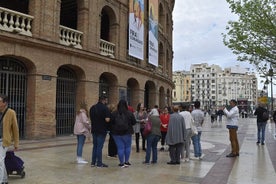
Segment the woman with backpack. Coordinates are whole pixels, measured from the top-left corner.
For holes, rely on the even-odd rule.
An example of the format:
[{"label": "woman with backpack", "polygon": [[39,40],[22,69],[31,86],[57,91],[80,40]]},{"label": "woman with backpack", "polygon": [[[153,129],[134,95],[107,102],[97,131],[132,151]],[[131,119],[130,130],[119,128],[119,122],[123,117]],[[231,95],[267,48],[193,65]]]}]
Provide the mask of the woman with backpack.
[{"label": "woman with backpack", "polygon": [[123,168],[131,165],[129,162],[130,152],[131,154],[132,135],[134,132],[132,127],[136,122],[135,118],[132,112],[129,111],[128,108],[127,102],[124,100],[120,100],[117,106],[117,110],[113,112],[112,111],[111,122],[111,135],[112,135],[117,146],[118,157],[120,162],[119,167]]}]

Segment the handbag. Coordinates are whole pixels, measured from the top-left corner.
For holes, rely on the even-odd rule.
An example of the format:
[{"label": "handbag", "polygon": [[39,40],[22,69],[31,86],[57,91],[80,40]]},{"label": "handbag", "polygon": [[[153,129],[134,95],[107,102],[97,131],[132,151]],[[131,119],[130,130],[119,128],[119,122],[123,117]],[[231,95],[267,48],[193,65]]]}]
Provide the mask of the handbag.
[{"label": "handbag", "polygon": [[152,124],[149,120],[145,123],[143,132],[142,133],[144,137],[145,135],[145,137],[149,135],[151,133],[152,129]]}]

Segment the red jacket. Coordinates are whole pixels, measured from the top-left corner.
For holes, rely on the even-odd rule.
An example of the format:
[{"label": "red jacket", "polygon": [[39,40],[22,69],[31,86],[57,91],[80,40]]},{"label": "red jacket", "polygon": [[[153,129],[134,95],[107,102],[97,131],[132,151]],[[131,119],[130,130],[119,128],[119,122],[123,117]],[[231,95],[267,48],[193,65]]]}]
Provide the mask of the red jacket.
[{"label": "red jacket", "polygon": [[170,120],[170,114],[168,113],[163,113],[161,114],[160,115],[161,124],[160,128],[161,132],[167,132],[168,128],[169,118]]}]

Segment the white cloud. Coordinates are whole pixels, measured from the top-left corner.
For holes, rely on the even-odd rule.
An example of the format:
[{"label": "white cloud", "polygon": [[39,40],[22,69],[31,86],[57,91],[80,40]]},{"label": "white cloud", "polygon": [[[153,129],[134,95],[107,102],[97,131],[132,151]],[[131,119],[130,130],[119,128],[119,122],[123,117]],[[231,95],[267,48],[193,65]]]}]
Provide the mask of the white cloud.
[{"label": "white cloud", "polygon": [[174,53],[173,70],[189,70],[191,64],[206,62],[212,64],[217,64],[224,68],[233,65],[249,66],[249,64],[236,61],[236,55],[232,54],[231,50],[224,45],[223,42],[222,34],[225,30],[228,21],[237,19],[236,17],[230,10],[226,1],[222,0],[177,0],[174,8],[173,15],[174,26],[173,35],[173,47]]}]

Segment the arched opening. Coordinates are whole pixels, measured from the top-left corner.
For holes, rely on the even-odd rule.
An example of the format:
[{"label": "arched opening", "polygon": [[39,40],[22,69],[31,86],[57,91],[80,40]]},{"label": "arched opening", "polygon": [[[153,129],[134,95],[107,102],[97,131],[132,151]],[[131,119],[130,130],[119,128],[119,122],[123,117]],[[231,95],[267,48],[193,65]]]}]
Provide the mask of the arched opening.
[{"label": "arched opening", "polygon": [[2,7],[12,10],[26,14],[28,14],[29,10],[28,5],[29,7],[29,0],[12,0],[12,1],[10,0],[6,1],[2,0],[1,2],[0,0],[0,7]]},{"label": "arched opening", "polygon": [[129,78],[131,79],[128,79],[127,84],[127,98],[128,104],[132,106],[133,107],[135,107],[139,102],[139,85],[137,80],[133,78]]},{"label": "arched opening", "polygon": [[160,108],[164,108],[165,107],[167,102],[166,101],[166,97],[164,87],[160,87],[159,90],[159,106]]},{"label": "arched opening", "polygon": [[61,25],[77,30],[78,14],[78,5],[76,0],[62,0],[61,3],[60,20],[60,25]]},{"label": "arched opening", "polygon": [[155,98],[156,100],[156,92],[155,92],[156,90],[155,85],[153,81],[147,81],[145,85],[144,101],[144,104],[146,108],[153,108],[156,103]]},{"label": "arched opening", "polygon": [[7,95],[8,95],[9,99],[9,103],[8,104],[10,108],[14,109],[17,115],[17,117],[19,129],[20,138],[24,138],[25,137],[25,133],[26,111],[26,105],[27,83],[27,70],[24,64],[18,60],[10,57],[0,57],[0,93]]},{"label": "arched opening", "polygon": [[101,75],[99,79],[99,96],[103,95],[107,97],[108,98],[108,102],[111,103],[116,104],[118,102],[117,79],[115,75],[111,73],[106,72],[102,74]]},{"label": "arched opening", "polygon": [[76,105],[76,99],[77,81],[77,77],[74,71],[70,68],[66,66],[63,66],[58,69],[57,73],[57,77],[56,98],[56,135],[63,135],[72,134],[75,119]]}]

